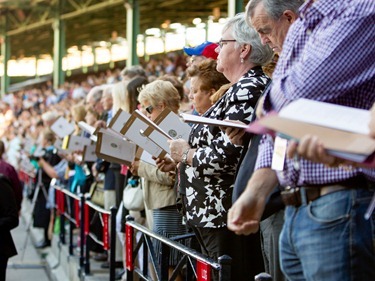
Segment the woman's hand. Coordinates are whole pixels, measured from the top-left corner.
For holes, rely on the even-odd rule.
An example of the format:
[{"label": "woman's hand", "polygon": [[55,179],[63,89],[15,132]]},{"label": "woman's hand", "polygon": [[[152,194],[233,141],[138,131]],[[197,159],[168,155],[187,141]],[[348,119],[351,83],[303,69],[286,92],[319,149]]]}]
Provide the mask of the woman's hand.
[{"label": "woman's hand", "polygon": [[[229,138],[232,143],[236,145],[243,145],[243,137],[246,133],[245,129],[240,128],[226,127],[220,127],[220,129],[225,131],[226,134]],[[240,124],[244,124],[243,122],[230,120],[224,120],[226,121],[235,123]]]},{"label": "woman's hand", "polygon": [[162,171],[163,172],[171,172],[175,170],[177,165],[176,166],[176,162],[173,159],[169,157],[166,157],[162,159],[160,158],[156,158],[154,159],[157,165],[158,169]]},{"label": "woman's hand", "polygon": [[186,141],[182,139],[177,139],[179,140],[168,140],[171,153],[171,158],[176,162],[181,162],[183,153],[190,149],[190,145]]},{"label": "woman's hand", "polygon": [[133,161],[130,167],[130,169],[131,173],[135,176],[138,176],[139,162],[139,160],[135,160],[137,161]]}]

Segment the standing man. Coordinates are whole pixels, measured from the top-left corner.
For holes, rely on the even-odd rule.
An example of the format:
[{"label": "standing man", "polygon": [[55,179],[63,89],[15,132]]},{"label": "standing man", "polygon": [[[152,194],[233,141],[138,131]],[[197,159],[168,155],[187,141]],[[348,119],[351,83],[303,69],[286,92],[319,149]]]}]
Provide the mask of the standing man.
[{"label": "standing man", "polygon": [[[298,18],[298,10],[304,0],[252,0],[247,4],[246,11],[246,20],[249,25],[253,26],[258,33],[263,44],[268,44],[275,52],[280,53],[287,33],[289,28]],[[281,271],[279,261],[279,249],[278,242],[280,233],[283,225],[284,210],[280,195],[279,187],[275,187],[275,191],[272,195],[267,204],[267,209],[264,214],[260,224],[263,260],[266,272],[272,275],[274,281],[282,281],[286,279]],[[262,136],[253,136],[248,148],[244,149],[238,168],[233,193],[233,197],[232,201],[235,202],[245,188],[249,180],[252,175],[257,157],[259,142]],[[264,176],[275,173],[271,168],[264,168]],[[262,180],[252,183],[252,185],[257,184],[263,184]],[[230,135],[231,128],[226,131]]]},{"label": "standing man", "polygon": [[[281,267],[288,280],[375,280],[375,258],[373,242],[375,236],[374,213],[369,221],[364,219],[364,214],[372,196],[375,177],[375,169],[355,168],[332,168],[303,159],[279,159],[276,172],[270,173],[260,185],[251,185],[255,180],[271,167],[271,163],[274,144],[272,138],[266,138],[259,148],[256,170],[245,191],[231,209],[228,218],[228,227],[237,233],[247,234],[257,231],[267,197],[278,180],[282,186],[289,187],[283,198],[286,205],[285,222],[280,239],[280,251]],[[297,98],[306,98],[365,109],[369,109],[375,100],[375,69],[374,64],[375,42],[375,30],[373,26],[375,19],[375,1],[345,0],[338,2],[327,0],[309,0],[300,8],[300,17],[290,28],[274,75],[271,90],[266,93],[263,110],[267,113],[273,110],[279,111],[286,105]],[[286,147],[281,146],[281,150],[285,153]]]}]

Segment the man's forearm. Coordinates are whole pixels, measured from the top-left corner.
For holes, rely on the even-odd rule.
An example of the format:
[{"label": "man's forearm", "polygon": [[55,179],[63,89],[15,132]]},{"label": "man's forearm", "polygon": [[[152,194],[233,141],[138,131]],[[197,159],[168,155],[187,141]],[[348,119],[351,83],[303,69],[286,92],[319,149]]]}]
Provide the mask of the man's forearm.
[{"label": "man's forearm", "polygon": [[276,177],[276,172],[270,168],[262,168],[255,171],[254,172],[252,176],[249,180],[245,191],[251,191],[255,196],[260,197],[267,198],[271,193],[274,189],[278,182],[277,175]]}]

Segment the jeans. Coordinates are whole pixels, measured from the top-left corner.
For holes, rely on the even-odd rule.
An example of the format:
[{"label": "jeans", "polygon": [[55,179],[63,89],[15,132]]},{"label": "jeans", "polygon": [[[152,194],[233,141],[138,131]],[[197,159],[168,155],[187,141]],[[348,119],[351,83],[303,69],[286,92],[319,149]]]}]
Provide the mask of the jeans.
[{"label": "jeans", "polygon": [[375,258],[374,249],[375,242],[374,213],[368,221],[363,218],[372,196],[373,192],[363,189],[352,189],[335,192],[321,197],[306,205],[304,190],[301,190],[303,204],[299,207],[287,206],[285,214],[285,221],[280,240],[280,251],[281,267],[288,280],[319,280],[339,281],[354,280],[375,280]]}]

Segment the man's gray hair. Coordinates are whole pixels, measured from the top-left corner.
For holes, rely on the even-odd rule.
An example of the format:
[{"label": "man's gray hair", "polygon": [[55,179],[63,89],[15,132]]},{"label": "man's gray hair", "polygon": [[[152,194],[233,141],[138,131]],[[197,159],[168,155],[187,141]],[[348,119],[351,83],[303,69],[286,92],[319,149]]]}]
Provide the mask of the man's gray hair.
[{"label": "man's gray hair", "polygon": [[121,75],[124,76],[126,76],[131,79],[137,76],[145,76],[146,78],[146,73],[142,66],[140,65],[132,65],[134,66],[126,67],[121,71]]},{"label": "man's gray hair", "polygon": [[278,20],[286,10],[290,10],[296,14],[297,16],[299,13],[299,8],[304,2],[304,0],[250,0],[247,5],[246,8],[246,19],[248,22],[251,16],[252,18],[254,11],[254,9],[259,5],[257,4],[263,3],[265,11],[272,20]]},{"label": "man's gray hair", "polygon": [[86,100],[89,101],[91,99],[96,102],[99,102],[101,100],[103,93],[103,87],[101,86],[94,86],[89,92],[87,96],[86,95]]},{"label": "man's gray hair", "polygon": [[248,60],[256,65],[265,65],[271,60],[273,56],[273,52],[269,46],[262,44],[259,36],[254,28],[246,24],[244,13],[239,13],[232,18],[227,21],[223,28],[223,32],[232,27],[232,35],[236,42],[236,47],[237,49],[240,45],[247,44],[251,45],[251,53]]}]

